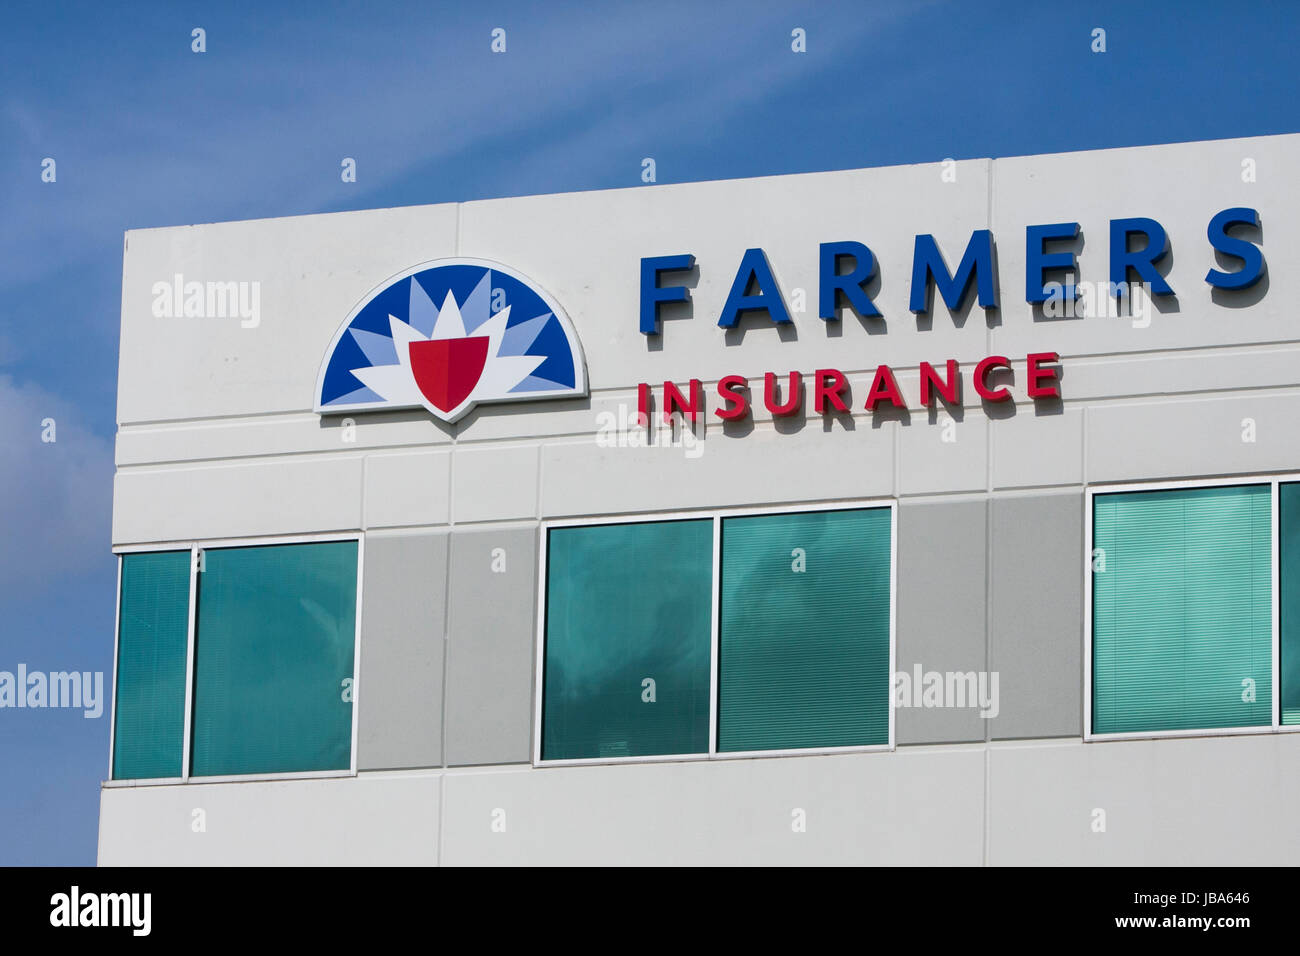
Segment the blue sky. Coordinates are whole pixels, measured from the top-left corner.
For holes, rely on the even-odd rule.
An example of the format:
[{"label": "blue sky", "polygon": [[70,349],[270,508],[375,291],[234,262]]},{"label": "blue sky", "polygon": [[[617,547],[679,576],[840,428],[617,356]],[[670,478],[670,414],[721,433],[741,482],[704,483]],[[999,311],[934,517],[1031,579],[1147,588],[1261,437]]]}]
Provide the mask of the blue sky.
[{"label": "blue sky", "polygon": [[[130,228],[640,185],[641,159],[653,156],[661,183],[1098,148],[1300,131],[1300,81],[1294,65],[1300,6],[1289,3],[980,3],[976,2],[426,3],[48,3],[7,9],[0,37],[0,481],[0,669],[111,671],[116,563],[109,551],[122,236]],[[99,781],[106,775],[109,723],[71,710],[0,710],[0,863],[89,864],[95,860]],[[357,183],[340,181],[341,158],[357,159]],[[192,28],[207,30],[207,53],[190,52]],[[507,53],[490,52],[491,30],[506,29]],[[807,53],[791,53],[791,30],[806,30]],[[57,160],[57,182],[41,182],[43,158]],[[56,419],[57,442],[40,441],[44,418]],[[1093,54],[1091,30],[1105,28],[1107,51]]]}]

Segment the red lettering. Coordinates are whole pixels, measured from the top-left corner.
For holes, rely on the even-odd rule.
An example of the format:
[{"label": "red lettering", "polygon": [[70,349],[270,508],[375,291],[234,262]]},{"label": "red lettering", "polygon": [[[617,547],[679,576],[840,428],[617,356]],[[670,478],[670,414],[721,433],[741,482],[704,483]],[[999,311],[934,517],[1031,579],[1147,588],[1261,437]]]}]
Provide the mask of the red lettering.
[{"label": "red lettering", "polygon": [[787,390],[786,403],[782,405],[776,403],[776,374],[769,372],[764,374],[764,400],[767,410],[774,416],[779,417],[792,415],[798,412],[802,398],[802,378],[801,373],[792,370],[789,374],[789,382]]},{"label": "red lettering", "polygon": [[[825,412],[827,400],[838,412],[847,412],[849,409],[842,397],[842,392],[847,388],[848,384],[846,377],[837,369],[818,369],[814,374],[814,409],[819,414]],[[825,377],[830,377],[833,383],[829,384],[824,382]]]},{"label": "red lettering", "polygon": [[866,402],[866,410],[873,411],[878,403],[887,399],[896,407],[905,409],[906,405],[890,369],[887,365],[881,365],[877,368]]},{"label": "red lettering", "polygon": [[1060,397],[1059,389],[1054,385],[1039,385],[1039,380],[1046,380],[1054,383],[1059,381],[1060,368],[1039,368],[1039,362],[1054,363],[1060,359],[1056,352],[1046,352],[1044,353],[1032,353],[1027,356],[1027,390],[1029,397],[1034,398],[1051,397],[1056,398]]},{"label": "red lettering", "polygon": [[715,409],[715,415],[724,420],[738,419],[748,414],[748,400],[745,393],[749,383],[745,377],[738,375],[729,375],[719,380],[717,387],[718,395],[727,406]]},{"label": "red lettering", "polygon": [[674,411],[681,411],[688,415],[693,425],[696,421],[702,395],[702,388],[699,379],[691,379],[689,383],[690,399],[689,404],[685,399],[674,383],[668,381],[664,382],[664,422],[671,422],[671,417]]},{"label": "red lettering", "polygon": [[990,389],[987,384],[987,377],[990,371],[995,368],[1010,368],[1010,364],[1007,358],[1003,356],[989,356],[979,362],[976,367],[974,375],[974,387],[980,397],[992,402],[999,402],[1009,400],[1012,396],[1008,389],[1002,387],[995,389]]},{"label": "red lettering", "polygon": [[932,387],[948,404],[955,405],[960,403],[960,387],[959,366],[957,360],[947,360],[946,365],[946,380],[940,379],[932,365],[924,361],[920,363],[920,399],[922,406],[932,405],[933,398]]}]

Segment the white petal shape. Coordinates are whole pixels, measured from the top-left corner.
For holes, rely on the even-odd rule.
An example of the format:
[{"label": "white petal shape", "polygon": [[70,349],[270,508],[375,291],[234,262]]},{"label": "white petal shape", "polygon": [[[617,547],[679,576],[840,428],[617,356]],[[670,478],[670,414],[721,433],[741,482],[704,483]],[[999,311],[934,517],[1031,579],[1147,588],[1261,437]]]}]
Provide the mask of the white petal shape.
[{"label": "white petal shape", "polygon": [[499,356],[486,367],[482,376],[475,388],[472,397],[477,401],[482,401],[498,399],[508,396],[513,388],[530,375],[546,360],[546,356]]},{"label": "white petal shape", "polygon": [[462,316],[453,294],[449,291],[439,312],[438,319],[429,338],[433,340],[458,339],[467,337]]},{"label": "white petal shape", "polygon": [[409,369],[405,365],[376,366],[355,370],[351,373],[366,386],[379,395],[387,402],[397,405],[423,405],[424,400]]}]

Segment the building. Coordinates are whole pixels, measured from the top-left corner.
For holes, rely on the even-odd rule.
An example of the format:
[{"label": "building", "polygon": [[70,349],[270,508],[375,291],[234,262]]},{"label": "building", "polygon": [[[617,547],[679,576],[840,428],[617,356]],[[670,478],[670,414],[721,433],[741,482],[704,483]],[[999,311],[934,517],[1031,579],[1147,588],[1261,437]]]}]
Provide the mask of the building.
[{"label": "building", "polygon": [[1300,136],[1291,135],[471,202],[128,232],[125,240],[113,546],[122,558],[111,768],[101,797],[100,863],[745,864],[1285,863],[1297,858],[1300,727],[1300,326],[1297,322]]}]

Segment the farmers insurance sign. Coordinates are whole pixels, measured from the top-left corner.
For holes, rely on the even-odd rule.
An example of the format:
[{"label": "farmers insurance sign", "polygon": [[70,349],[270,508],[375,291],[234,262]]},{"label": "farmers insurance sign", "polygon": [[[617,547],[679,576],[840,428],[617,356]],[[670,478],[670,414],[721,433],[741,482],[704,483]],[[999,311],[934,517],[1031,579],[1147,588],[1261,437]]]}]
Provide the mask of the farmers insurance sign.
[{"label": "farmers insurance sign", "polygon": [[[586,396],[586,369],[578,337],[560,306],[530,280],[500,263],[469,259],[446,259],[420,264],[386,281],[364,298],[338,330],[322,363],[315,392],[317,413],[424,407],[442,421],[455,422],[479,403]],[[915,236],[909,308],[918,315],[930,312],[935,290],[949,309],[957,310],[973,285],[981,308],[998,309],[991,231],[973,231],[956,271],[950,271],[933,235]],[[1157,268],[1170,251],[1166,230],[1152,218],[1111,219],[1107,292],[1124,297],[1133,278],[1153,297],[1174,295]],[[1069,310],[1079,290],[1058,280],[1078,273],[1075,254],[1060,247],[1079,239],[1079,223],[1054,223],[1026,227],[1025,301]],[[834,322],[845,302],[863,317],[881,316],[866,290],[878,272],[871,248],[856,240],[821,243],[819,261],[819,317]],[[1215,213],[1206,228],[1209,246],[1240,266],[1229,272],[1211,267],[1203,280],[1216,289],[1242,290],[1262,279],[1266,265],[1260,248],[1241,234],[1260,224],[1256,210],[1238,206]],[[792,321],[763,249],[745,251],[717,324],[732,329],[744,313],[764,313],[776,325]],[[639,330],[649,336],[661,335],[660,305],[690,301],[689,289],[673,280],[696,265],[693,254],[681,254],[641,259]],[[920,362],[919,405],[960,402],[962,369],[955,359]],[[1057,352],[1027,354],[1024,394],[1031,399],[1059,397]],[[847,378],[837,369],[818,369],[812,377],[812,401],[815,412],[850,411]],[[665,418],[679,411],[694,421],[703,409],[702,383],[694,378],[685,384],[662,383],[662,407]],[[801,372],[790,372],[778,400],[775,373],[765,374],[763,403],[774,416],[797,414],[803,395]],[[717,382],[717,418],[730,421],[750,414],[747,379],[731,374]],[[1010,358],[991,354],[968,371],[974,392],[989,403],[1011,400],[1010,389],[989,382],[996,370],[1010,368]],[[871,412],[883,403],[902,409],[908,405],[889,366],[878,366],[863,407]],[[645,383],[638,385],[639,413],[648,416],[654,390]]]}]

